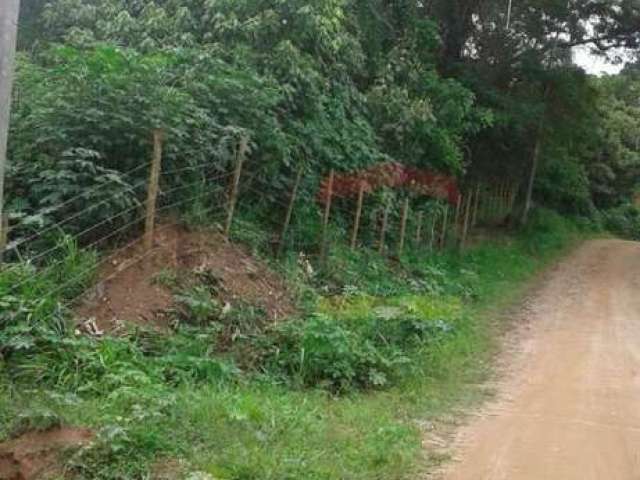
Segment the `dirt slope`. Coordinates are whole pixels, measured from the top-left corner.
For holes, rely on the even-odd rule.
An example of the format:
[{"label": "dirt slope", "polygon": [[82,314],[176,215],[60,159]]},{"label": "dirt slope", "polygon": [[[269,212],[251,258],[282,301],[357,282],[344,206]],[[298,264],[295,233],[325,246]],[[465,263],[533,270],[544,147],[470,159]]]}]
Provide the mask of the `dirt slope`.
[{"label": "dirt slope", "polygon": [[174,305],[173,293],[157,281],[158,276],[165,272],[181,276],[197,273],[213,277],[218,284],[217,295],[221,301],[235,308],[241,301],[262,308],[268,321],[279,321],[295,312],[294,302],[285,279],[269,268],[265,263],[254,257],[244,247],[227,242],[221,234],[210,231],[191,231],[178,225],[166,224],[157,228],[152,253],[145,258],[142,243],[138,242],[120,252],[100,271],[98,284],[86,295],[76,312],[79,321],[94,319],[100,330],[113,331],[121,320],[151,326],[167,326],[167,314]]},{"label": "dirt slope", "polygon": [[65,478],[62,458],[64,454],[77,449],[90,443],[94,436],[92,432],[85,429],[66,427],[59,427],[47,431],[26,433],[18,438],[0,444],[0,480],[15,480],[58,479]]},{"label": "dirt slope", "polygon": [[456,460],[439,478],[448,480],[640,480],[640,244],[614,240],[601,240],[588,243],[552,273],[550,279],[527,305],[516,347],[508,356],[508,366],[504,380],[499,386],[499,399],[458,434]]}]

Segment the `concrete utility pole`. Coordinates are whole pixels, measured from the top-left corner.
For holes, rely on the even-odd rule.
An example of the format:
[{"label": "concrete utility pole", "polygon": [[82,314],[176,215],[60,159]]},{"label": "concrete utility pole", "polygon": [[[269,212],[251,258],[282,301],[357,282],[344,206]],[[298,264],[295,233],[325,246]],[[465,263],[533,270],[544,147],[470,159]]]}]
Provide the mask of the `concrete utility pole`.
[{"label": "concrete utility pole", "polygon": [[4,183],[7,159],[6,158],[8,134],[14,70],[19,8],[20,0],[0,0],[0,115],[0,219],[4,219]]}]

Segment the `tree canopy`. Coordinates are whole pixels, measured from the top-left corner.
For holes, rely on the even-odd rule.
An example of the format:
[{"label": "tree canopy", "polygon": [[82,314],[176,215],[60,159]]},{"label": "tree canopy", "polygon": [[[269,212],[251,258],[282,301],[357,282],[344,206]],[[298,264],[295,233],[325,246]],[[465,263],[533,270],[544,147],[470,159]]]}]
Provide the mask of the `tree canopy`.
[{"label": "tree canopy", "polygon": [[541,164],[534,192],[560,210],[588,215],[597,207],[611,207],[626,201],[637,186],[639,114],[637,103],[638,77],[630,66],[622,77],[593,79],[572,63],[571,48],[583,44],[606,56],[621,46],[638,54],[640,7],[637,1],[530,0],[514,3],[509,19],[505,2],[492,0],[313,0],[144,0],[34,0],[23,3],[19,78],[11,147],[16,185],[24,185],[20,174],[33,161],[56,164],[72,149],[90,150],[100,167],[125,171],[141,160],[148,145],[148,129],[159,125],[170,132],[169,162],[195,164],[210,159],[221,169],[229,162],[228,144],[242,132],[251,136],[255,166],[273,176],[276,190],[279,176],[300,166],[321,177],[332,167],[347,171],[389,160],[455,174],[463,181],[506,179],[519,184],[524,197],[534,151],[539,151]]}]

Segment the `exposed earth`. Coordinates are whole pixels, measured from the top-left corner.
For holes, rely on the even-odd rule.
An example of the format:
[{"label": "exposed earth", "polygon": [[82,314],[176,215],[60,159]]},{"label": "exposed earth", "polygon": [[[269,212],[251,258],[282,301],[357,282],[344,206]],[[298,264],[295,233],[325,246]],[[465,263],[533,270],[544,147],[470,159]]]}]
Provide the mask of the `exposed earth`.
[{"label": "exposed earth", "polygon": [[290,315],[295,311],[294,302],[284,279],[243,247],[230,243],[219,233],[212,231],[193,231],[181,226],[168,224],[157,227],[153,250],[145,254],[141,242],[137,242],[113,255],[99,273],[99,281],[75,312],[79,320],[92,320],[100,330],[113,331],[120,322],[131,322],[154,327],[163,327],[168,323],[174,302],[173,292],[161,280],[162,276],[177,276],[200,275],[214,279],[217,284],[217,295],[219,300],[233,308],[241,302],[253,305],[264,311],[265,319],[274,322]]},{"label": "exposed earth", "polygon": [[63,455],[90,443],[94,435],[90,430],[78,428],[62,427],[39,432],[33,432],[27,433],[15,439],[0,444],[0,480],[27,480],[64,478],[64,471],[62,459]]},{"label": "exposed earth", "polygon": [[503,356],[504,371],[495,401],[458,432],[454,450],[455,461],[436,477],[444,480],[640,480],[640,244],[616,240],[589,241],[553,271],[545,283],[526,304],[511,346]]}]

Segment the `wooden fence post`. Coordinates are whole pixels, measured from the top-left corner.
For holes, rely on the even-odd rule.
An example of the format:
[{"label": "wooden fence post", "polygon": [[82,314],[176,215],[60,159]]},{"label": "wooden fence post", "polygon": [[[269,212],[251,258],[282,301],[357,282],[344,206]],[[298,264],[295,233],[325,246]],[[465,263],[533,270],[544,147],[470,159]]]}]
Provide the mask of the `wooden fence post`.
[{"label": "wooden fence post", "polygon": [[415,241],[418,246],[421,244],[422,237],[422,233],[424,216],[424,212],[420,211],[418,214],[417,222],[416,233]]},{"label": "wooden fence post", "polygon": [[384,207],[383,212],[382,224],[381,224],[379,240],[378,251],[380,255],[384,255],[385,245],[385,241],[386,233],[388,222],[389,207],[388,200]]},{"label": "wooden fence post", "polygon": [[445,249],[446,245],[447,235],[448,223],[449,209],[449,205],[446,205],[445,208],[443,216],[443,220],[441,236],[440,240],[441,248]]},{"label": "wooden fence post", "polygon": [[238,148],[236,152],[236,163],[231,188],[227,212],[227,217],[225,225],[224,234],[227,240],[229,239],[234,217],[237,200],[239,184],[243,166],[248,148],[248,138],[243,136],[240,140]]},{"label": "wooden fence post", "polygon": [[470,218],[471,208],[473,197],[471,193],[465,202],[463,227],[461,240],[460,245],[461,250],[464,250],[466,247]]},{"label": "wooden fence post", "polygon": [[435,212],[432,219],[431,226],[430,236],[429,251],[432,252],[434,251],[435,243],[436,228],[438,217],[438,212]]},{"label": "wooden fence post", "polygon": [[359,187],[357,204],[352,232],[351,240],[350,245],[352,249],[355,249],[357,242],[358,235],[360,227],[364,196],[365,188],[365,182],[361,179]]},{"label": "wooden fence post", "polygon": [[283,251],[286,235],[290,224],[299,186],[301,182],[304,169],[303,169],[302,165],[298,170],[287,208],[285,219],[280,234],[278,242],[278,247],[277,256],[280,257]]},{"label": "wooden fence post", "polygon": [[463,201],[463,194],[459,194],[457,198],[456,208],[455,212],[454,223],[454,228],[455,234],[457,237],[461,210],[461,206]]},{"label": "wooden fence post", "polygon": [[326,259],[327,251],[327,240],[328,226],[330,218],[331,209],[332,205],[333,191],[334,180],[335,174],[333,168],[330,173],[329,179],[327,187],[327,195],[323,217],[321,244],[320,257],[322,262],[324,263]]},{"label": "wooden fence post", "polygon": [[473,228],[477,225],[478,221],[478,215],[480,204],[481,191],[481,187],[480,183],[478,183],[476,189],[475,199],[473,212],[472,223]]},{"label": "wooden fence post", "polygon": [[485,223],[490,224],[491,222],[492,198],[491,193],[491,186],[489,185],[485,191],[484,196],[484,200],[483,215]]},{"label": "wooden fence post", "polygon": [[400,234],[399,242],[398,247],[398,256],[401,257],[403,253],[405,243],[406,235],[406,230],[408,217],[409,207],[409,199],[407,198],[404,200],[401,217]]},{"label": "wooden fence post", "polygon": [[159,185],[159,181],[161,169],[162,154],[163,132],[159,129],[153,130],[153,153],[147,194],[146,209],[146,215],[144,241],[144,249],[148,252],[153,246],[157,200]]}]

